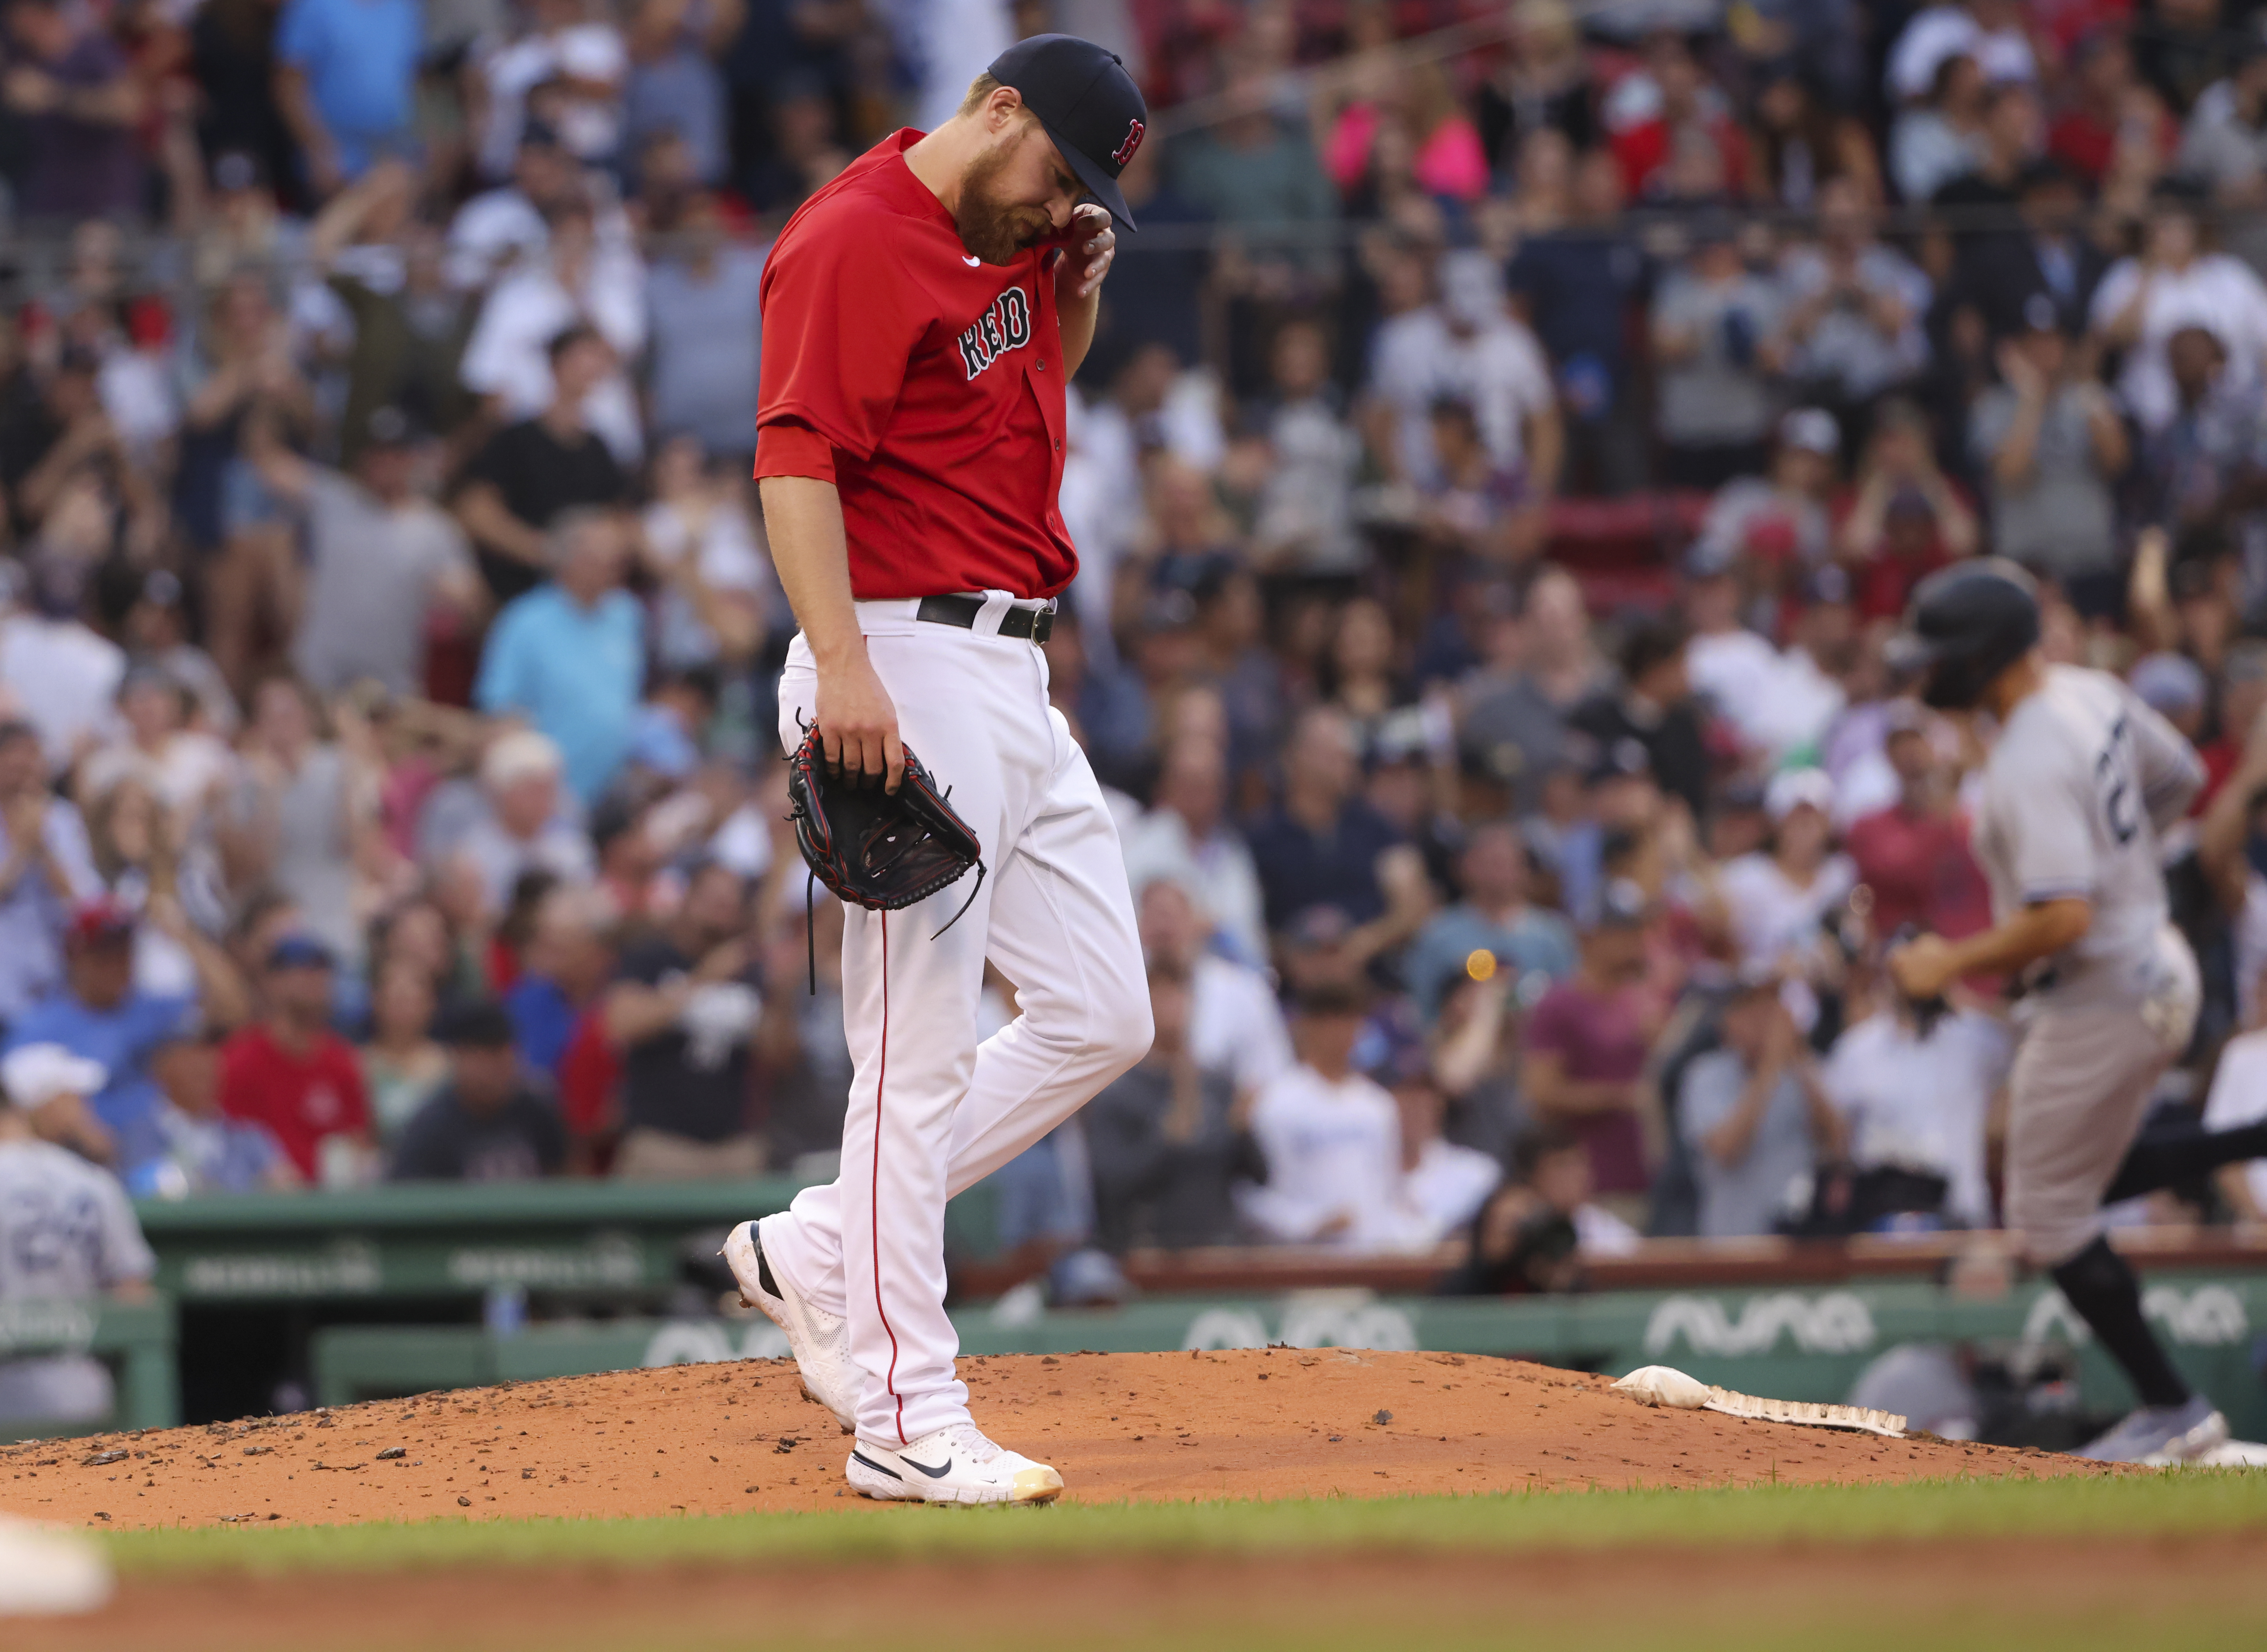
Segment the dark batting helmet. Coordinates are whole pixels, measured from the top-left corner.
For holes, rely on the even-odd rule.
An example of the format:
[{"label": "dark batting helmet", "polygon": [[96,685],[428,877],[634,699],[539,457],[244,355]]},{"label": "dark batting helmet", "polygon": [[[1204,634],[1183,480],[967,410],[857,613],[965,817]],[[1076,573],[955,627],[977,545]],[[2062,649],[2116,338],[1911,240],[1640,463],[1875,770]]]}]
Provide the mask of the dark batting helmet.
[{"label": "dark batting helmet", "polygon": [[2041,637],[2041,615],[2036,584],[2021,567],[2000,558],[1971,560],[1939,571],[1919,584],[1909,607],[1905,630],[1893,642],[1889,657],[1893,670],[1920,677],[1920,698],[1930,707],[1951,711],[1974,709],[1994,678],[2036,647]]}]

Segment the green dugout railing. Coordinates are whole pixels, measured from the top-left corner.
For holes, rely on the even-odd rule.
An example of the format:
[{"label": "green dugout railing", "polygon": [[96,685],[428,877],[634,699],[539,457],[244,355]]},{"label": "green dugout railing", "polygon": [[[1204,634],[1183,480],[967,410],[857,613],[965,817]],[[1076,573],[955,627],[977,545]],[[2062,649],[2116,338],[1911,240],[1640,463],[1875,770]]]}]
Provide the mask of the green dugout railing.
[{"label": "green dugout railing", "polygon": [[[1564,1366],[1619,1372],[1644,1363],[1670,1363],[1707,1382],[1786,1399],[1840,1400],[1869,1362],[1896,1344],[1913,1341],[2058,1344],[2077,1348],[2081,1394],[2090,1409],[2109,1412],[2131,1402],[2122,1381],[2051,1285],[2024,1284],[1985,1301],[1930,1283],[1902,1281],[1801,1289],[1615,1292],[1548,1298],[1471,1300],[1380,1296],[1363,1290],[1303,1290],[1278,1296],[1153,1299],[1111,1310],[1051,1312],[1004,1305],[959,1311],[954,1317],[966,1354],[1169,1350],[1267,1346],[1413,1348],[1527,1357]],[[534,1325],[504,1337],[476,1328],[336,1327],[316,1333],[312,1355],[319,1400],[328,1405],[459,1386],[786,1353],[784,1335],[762,1320],[640,1320]],[[2145,1303],[2186,1374],[2221,1404],[2241,1437],[2267,1438],[2267,1393],[2253,1362],[2259,1328],[2267,1328],[2267,1274],[2179,1271],[2148,1274]]]},{"label": "green dugout railing", "polygon": [[20,1298],[0,1302],[0,1361],[57,1355],[90,1355],[111,1363],[115,1376],[115,1410],[110,1417],[68,1426],[0,1421],[0,1439],[48,1437],[118,1428],[140,1428],[170,1427],[180,1421],[174,1308],[170,1301],[161,1296],[132,1304],[99,1300]]},{"label": "green dugout railing", "polygon": [[[158,1283],[189,1308],[206,1303],[329,1303],[474,1296],[501,1286],[564,1293],[629,1296],[673,1284],[688,1237],[784,1208],[800,1186],[787,1178],[672,1185],[576,1180],[500,1185],[415,1184],[349,1192],[216,1196],[138,1202],[136,1212],[159,1261]],[[986,1189],[976,1189],[952,1202],[947,1220],[957,1239],[982,1252],[992,1208]]]}]

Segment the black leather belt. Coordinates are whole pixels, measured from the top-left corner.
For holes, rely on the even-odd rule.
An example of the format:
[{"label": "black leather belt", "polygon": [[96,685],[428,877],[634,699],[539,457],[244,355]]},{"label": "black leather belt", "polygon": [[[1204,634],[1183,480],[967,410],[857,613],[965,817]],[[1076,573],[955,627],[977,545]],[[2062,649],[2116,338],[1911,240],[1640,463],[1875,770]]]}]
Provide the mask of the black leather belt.
[{"label": "black leather belt", "polygon": [[[972,630],[986,602],[983,598],[963,595],[938,595],[921,598],[916,616],[919,620],[944,624]],[[1053,628],[1053,610],[1011,606],[1001,614],[998,635],[1043,645],[1048,639]]]}]

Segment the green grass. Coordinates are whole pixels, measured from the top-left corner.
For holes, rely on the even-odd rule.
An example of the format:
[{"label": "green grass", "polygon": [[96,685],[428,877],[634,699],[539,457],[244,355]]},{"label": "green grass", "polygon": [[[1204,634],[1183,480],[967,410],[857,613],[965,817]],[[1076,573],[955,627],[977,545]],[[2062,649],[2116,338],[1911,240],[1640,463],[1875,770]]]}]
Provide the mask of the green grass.
[{"label": "green grass", "polygon": [[1508,1553],[1667,1545],[1720,1546],[2007,1538],[2167,1538],[2267,1531],[2267,1474],[2201,1470],[2097,1479],[1947,1480],[1889,1486],[1536,1493],[1456,1498],[1070,1506],[1040,1510],[899,1509],[613,1521],[523,1520],[121,1532],[106,1539],[121,1570],[143,1576],[236,1569],[262,1573],[363,1571],[495,1565],[623,1568],[705,1562],[854,1564],[905,1559],[1125,1558],[1137,1556],[1287,1556],[1328,1553]]}]

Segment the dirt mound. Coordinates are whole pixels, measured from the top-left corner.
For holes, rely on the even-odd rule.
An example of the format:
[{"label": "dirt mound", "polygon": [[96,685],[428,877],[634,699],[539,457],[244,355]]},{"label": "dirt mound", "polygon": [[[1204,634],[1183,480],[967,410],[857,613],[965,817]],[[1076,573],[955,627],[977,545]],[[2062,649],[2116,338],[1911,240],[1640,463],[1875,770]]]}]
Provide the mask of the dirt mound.
[{"label": "dirt mound", "polygon": [[[1959,1474],[2055,1474],[2094,1469],[2071,1457],[1647,1409],[1606,1391],[1607,1380],[1508,1360],[1453,1355],[1273,1349],[1263,1351],[998,1356],[962,1361],[978,1422],[1002,1442],[1057,1465],[1075,1501],[1374,1496],[1553,1487],[1890,1481]],[[247,1520],[320,1524],[443,1517],[651,1516],[839,1507],[847,1443],[827,1413],[803,1398],[791,1361],[751,1361],[534,1382],[231,1424],[16,1446],[0,1451],[0,1510],[119,1529]]]}]

